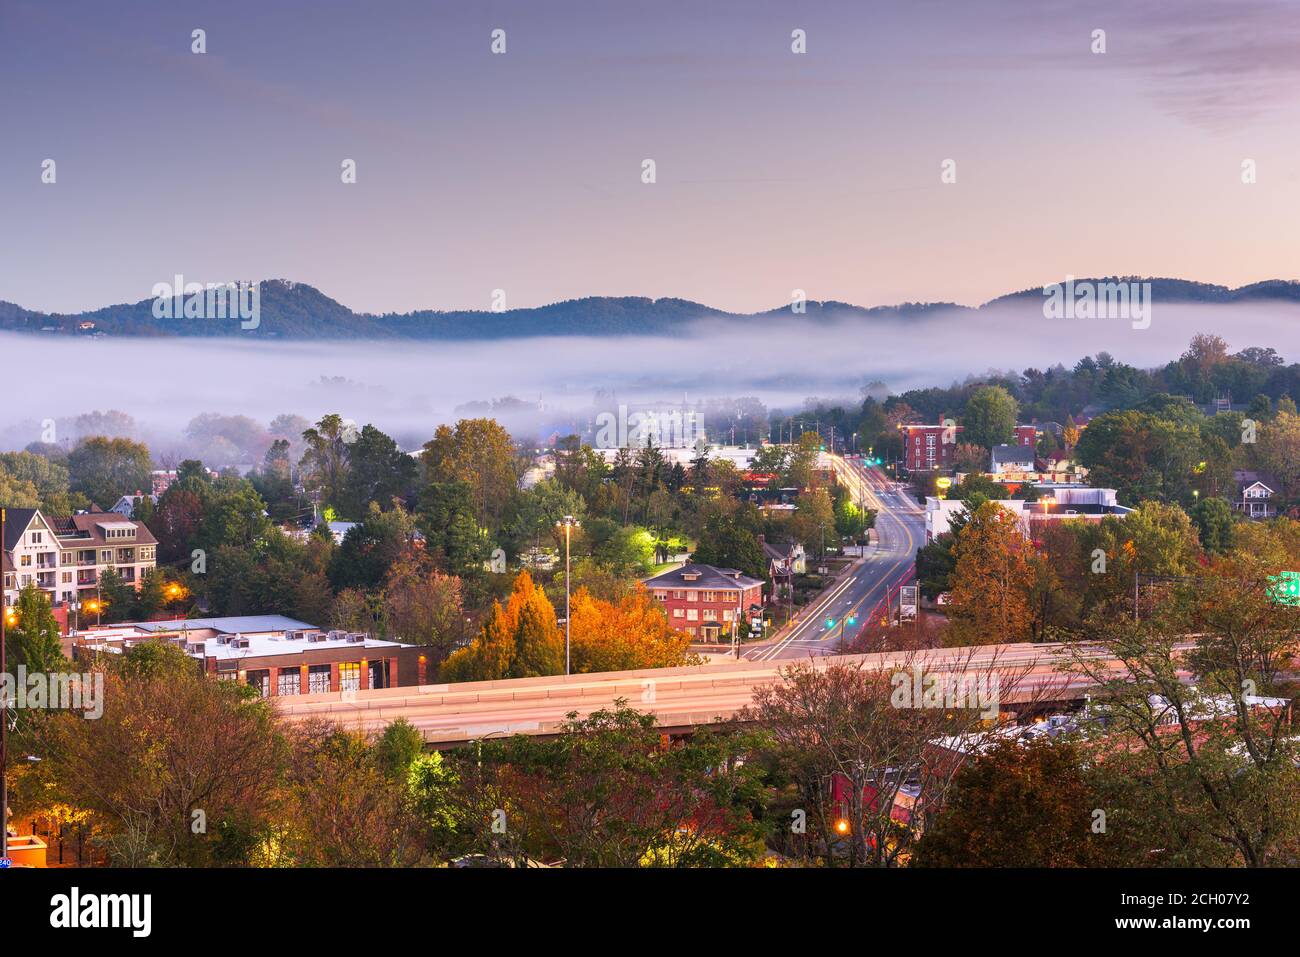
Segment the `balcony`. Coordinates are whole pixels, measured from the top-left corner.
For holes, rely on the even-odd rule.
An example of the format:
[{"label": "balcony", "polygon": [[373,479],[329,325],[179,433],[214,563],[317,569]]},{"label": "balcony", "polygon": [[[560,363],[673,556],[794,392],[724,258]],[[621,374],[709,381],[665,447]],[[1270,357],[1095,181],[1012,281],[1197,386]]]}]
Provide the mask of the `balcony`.
[{"label": "balcony", "polygon": [[92,572],[88,574],[79,572],[77,578],[77,584],[79,587],[92,586],[96,585],[98,580],[98,576],[96,572]]}]

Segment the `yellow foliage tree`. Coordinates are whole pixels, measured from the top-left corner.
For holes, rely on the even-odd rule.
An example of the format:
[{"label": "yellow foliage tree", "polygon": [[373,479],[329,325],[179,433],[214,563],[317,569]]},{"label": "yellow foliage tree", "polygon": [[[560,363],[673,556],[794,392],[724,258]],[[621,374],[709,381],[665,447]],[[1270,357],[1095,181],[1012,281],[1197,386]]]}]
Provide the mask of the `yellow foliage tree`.
[{"label": "yellow foliage tree", "polygon": [[944,635],[944,644],[950,646],[993,644],[1032,640],[1034,628],[1034,610],[1031,597],[1038,577],[1038,558],[1015,516],[994,502],[985,502],[976,509],[954,543],[955,566],[950,578],[951,589],[950,626]]}]

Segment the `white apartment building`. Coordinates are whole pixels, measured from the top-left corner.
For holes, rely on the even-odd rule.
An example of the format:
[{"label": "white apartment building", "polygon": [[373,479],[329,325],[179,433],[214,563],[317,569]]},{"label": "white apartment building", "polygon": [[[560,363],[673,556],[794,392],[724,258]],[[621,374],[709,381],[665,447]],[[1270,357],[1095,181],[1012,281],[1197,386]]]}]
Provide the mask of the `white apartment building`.
[{"label": "white apartment building", "polygon": [[113,513],[81,513],[62,518],[46,517],[38,509],[8,508],[2,557],[4,605],[13,605],[22,587],[33,584],[45,591],[55,605],[77,602],[95,595],[100,576],[107,568],[114,568],[126,583],[137,586],[146,570],[155,567],[157,541],[144,525]]}]

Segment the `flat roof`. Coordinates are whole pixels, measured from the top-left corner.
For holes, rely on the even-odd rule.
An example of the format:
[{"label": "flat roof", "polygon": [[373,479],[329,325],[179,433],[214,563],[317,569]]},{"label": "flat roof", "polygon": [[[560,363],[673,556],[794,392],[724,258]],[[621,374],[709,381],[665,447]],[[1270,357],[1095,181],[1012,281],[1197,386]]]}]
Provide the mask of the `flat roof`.
[{"label": "flat roof", "polygon": [[300,630],[319,630],[317,626],[280,615],[255,615],[251,616],[238,616],[124,623],[116,627],[129,627],[148,632],[170,632],[209,629],[220,634],[243,634]]}]

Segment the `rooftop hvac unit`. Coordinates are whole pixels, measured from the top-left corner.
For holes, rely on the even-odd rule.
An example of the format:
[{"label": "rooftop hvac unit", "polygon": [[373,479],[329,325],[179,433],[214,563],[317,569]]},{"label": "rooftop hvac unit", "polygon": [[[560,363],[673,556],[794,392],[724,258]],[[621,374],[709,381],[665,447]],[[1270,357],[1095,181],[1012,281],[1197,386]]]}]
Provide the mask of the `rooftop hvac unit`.
[{"label": "rooftop hvac unit", "polygon": [[242,637],[238,637],[233,641],[233,646],[238,649],[248,649],[250,646],[250,639]]},{"label": "rooftop hvac unit", "polygon": [[367,634],[363,633],[352,633],[348,635],[347,640],[352,643],[361,643],[367,640]]},{"label": "rooftop hvac unit", "polygon": [[345,640],[347,637],[347,632],[343,630],[332,630],[328,632],[328,640]]},{"label": "rooftop hvac unit", "polygon": [[316,631],[306,634],[307,641],[315,643],[316,642],[322,642],[328,640],[328,636],[325,632]]}]

